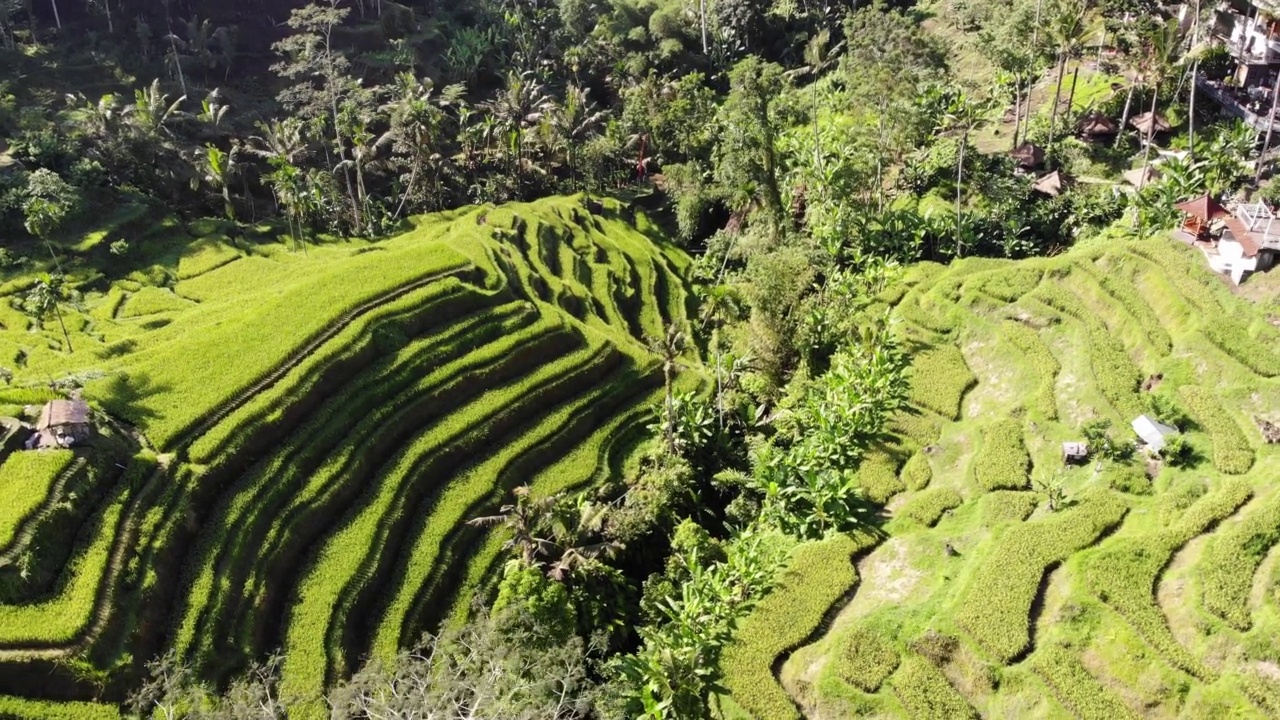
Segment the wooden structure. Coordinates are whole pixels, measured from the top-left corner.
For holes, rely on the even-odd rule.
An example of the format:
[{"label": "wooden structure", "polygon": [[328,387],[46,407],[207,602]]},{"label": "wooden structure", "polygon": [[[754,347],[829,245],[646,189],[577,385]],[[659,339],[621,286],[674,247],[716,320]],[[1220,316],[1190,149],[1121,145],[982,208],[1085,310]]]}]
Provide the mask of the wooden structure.
[{"label": "wooden structure", "polygon": [[1087,462],[1088,457],[1088,450],[1086,442],[1077,441],[1072,442],[1063,442],[1062,447],[1064,464],[1075,464]]},{"label": "wooden structure", "polygon": [[43,406],[35,427],[35,432],[26,442],[28,449],[52,448],[66,448],[81,444],[90,439],[93,434],[93,430],[89,406],[83,399],[73,399],[71,400],[53,400]]},{"label": "wooden structure", "polygon": [[1132,421],[1131,426],[1135,432],[1147,447],[1156,452],[1161,452],[1169,438],[1178,435],[1179,431],[1175,428],[1164,424],[1149,415],[1144,414]]},{"label": "wooden structure", "polygon": [[1141,188],[1160,178],[1160,172],[1153,167],[1147,167],[1145,171],[1141,168],[1135,168],[1125,172],[1122,176],[1124,180],[1135,187]]},{"label": "wooden structure", "polygon": [[1041,165],[1044,161],[1045,157],[1045,153],[1044,149],[1033,143],[1026,142],[1021,144],[1008,153],[1014,160],[1018,167],[1027,170],[1033,169]]},{"label": "wooden structure", "polygon": [[1033,190],[1051,197],[1056,197],[1060,195],[1068,189],[1074,184],[1074,179],[1058,169],[1039,178],[1033,185]]},{"label": "wooden structure", "polygon": [[1142,134],[1140,135],[1144,138],[1150,133],[1156,134],[1161,133],[1166,133],[1172,130],[1172,126],[1161,114],[1148,111],[1130,119],[1130,124]]},{"label": "wooden structure", "polygon": [[1108,117],[1097,112],[1093,112],[1083,116],[1077,125],[1077,132],[1085,140],[1100,140],[1115,136],[1119,129],[1117,123]]},{"label": "wooden structure", "polygon": [[1190,235],[1198,241],[1207,241],[1211,224],[1228,216],[1226,209],[1207,193],[1200,197],[1191,199],[1176,205],[1176,208],[1184,214],[1182,230]]}]

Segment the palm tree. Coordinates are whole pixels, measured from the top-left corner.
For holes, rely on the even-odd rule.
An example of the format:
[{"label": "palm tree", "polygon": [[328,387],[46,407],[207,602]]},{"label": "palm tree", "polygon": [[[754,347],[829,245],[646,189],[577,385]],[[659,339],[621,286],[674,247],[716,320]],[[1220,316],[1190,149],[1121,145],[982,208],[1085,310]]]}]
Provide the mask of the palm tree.
[{"label": "palm tree", "polygon": [[220,194],[224,202],[224,212],[228,220],[235,221],[235,211],[230,192],[231,180],[239,168],[235,157],[239,148],[234,146],[231,152],[225,152],[211,144],[207,144],[203,150],[196,150],[194,164],[196,174],[191,181],[192,190],[196,190],[202,183],[211,187]]},{"label": "palm tree", "polygon": [[39,324],[46,318],[51,311],[56,315],[67,346],[68,353],[74,352],[67,328],[64,321],[60,306],[64,295],[64,279],[60,272],[58,274],[48,275],[37,281],[27,293],[23,303],[24,310]]},{"label": "palm tree", "polygon": [[1143,157],[1143,173],[1138,189],[1142,189],[1150,164],[1150,152],[1156,124],[1155,119],[1161,86],[1175,64],[1179,46],[1179,27],[1176,18],[1166,22],[1153,28],[1144,40],[1144,47],[1142,71],[1144,82],[1152,88],[1151,121],[1147,127]]},{"label": "palm tree", "polygon": [[514,502],[501,506],[497,514],[473,518],[466,523],[475,527],[488,527],[503,526],[511,532],[511,538],[503,545],[503,550],[517,550],[522,561],[529,566],[538,566],[539,556],[551,554],[556,548],[556,542],[542,534],[551,522],[551,516],[559,499],[555,496],[534,499],[528,484],[513,489]]},{"label": "palm tree", "polygon": [[962,222],[963,172],[967,146],[970,133],[984,122],[987,111],[987,104],[963,92],[959,92],[948,107],[939,128],[940,132],[959,133],[956,170],[955,225],[956,257],[960,258],[962,251]]},{"label": "palm tree", "polygon": [[390,127],[374,144],[380,147],[390,144],[397,151],[409,157],[410,173],[401,201],[392,219],[398,219],[409,198],[413,196],[422,169],[430,167],[434,172],[435,191],[439,191],[439,173],[442,157],[440,152],[442,129],[446,117],[443,109],[461,102],[465,89],[463,85],[450,85],[437,94],[432,80],[419,80],[411,73],[403,73],[399,78],[397,99],[383,107],[390,113]]},{"label": "palm tree", "polygon": [[577,190],[577,173],[576,150],[597,127],[601,125],[607,116],[607,112],[601,111],[588,99],[589,89],[570,84],[566,89],[564,103],[558,106],[554,106],[551,115],[551,126],[565,149],[565,159],[569,170],[571,186]]},{"label": "palm tree", "polygon": [[[1048,142],[1051,146],[1055,137],[1061,92],[1067,60],[1078,55],[1090,33],[1085,23],[1087,8],[1083,0],[1061,0],[1049,20],[1048,32],[1057,55],[1057,74],[1056,87],[1052,106]],[[1069,106],[1067,112],[1068,116],[1071,110]]]},{"label": "palm tree", "polygon": [[664,336],[660,338],[650,338],[648,343],[650,350],[659,355],[662,363],[665,390],[663,428],[668,451],[674,456],[677,452],[675,432],[674,380],[681,367],[679,359],[686,345],[686,334],[677,326],[672,324],[667,326]]},{"label": "palm tree", "polygon": [[159,79],[157,77],[148,88],[135,90],[135,103],[127,109],[129,119],[147,136],[157,136],[162,133],[172,135],[167,124],[181,114],[180,107],[186,99],[185,93],[170,105],[169,95],[162,92]]},{"label": "palm tree", "polygon": [[258,122],[256,126],[261,134],[249,137],[250,143],[246,148],[247,152],[269,161],[276,158],[280,158],[295,164],[305,153],[307,144],[304,135],[304,123],[296,117],[286,117],[280,120],[273,120],[269,123]]},{"label": "palm tree", "polygon": [[524,131],[540,122],[553,103],[544,86],[537,82],[532,72],[517,73],[513,72],[508,74],[505,88],[492,100],[485,104],[494,119],[501,136],[506,136],[512,170],[519,172],[528,169],[524,155]]},{"label": "palm tree", "polygon": [[603,532],[609,509],[608,504],[591,502],[579,496],[575,505],[553,514],[550,527],[554,540],[547,575],[558,582],[565,582],[572,572],[601,558],[611,556],[624,547],[622,542],[597,539]]},{"label": "palm tree", "polygon": [[806,45],[804,55],[806,65],[802,70],[806,71],[812,75],[811,86],[812,91],[811,110],[813,116],[814,144],[814,161],[816,167],[821,168],[820,128],[818,84],[821,73],[832,64],[843,43],[838,43],[836,47],[828,49],[828,45],[830,41],[830,30],[825,28],[810,39]]}]

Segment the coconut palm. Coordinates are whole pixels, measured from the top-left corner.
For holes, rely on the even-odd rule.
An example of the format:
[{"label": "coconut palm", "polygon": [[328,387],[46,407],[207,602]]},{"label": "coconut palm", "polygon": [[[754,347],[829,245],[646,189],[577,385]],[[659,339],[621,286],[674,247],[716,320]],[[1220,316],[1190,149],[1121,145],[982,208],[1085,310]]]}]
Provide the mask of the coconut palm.
[{"label": "coconut palm", "polygon": [[181,115],[181,105],[187,99],[185,94],[169,104],[169,95],[162,92],[158,77],[147,88],[135,90],[135,103],[127,109],[128,116],[136,128],[146,136],[173,135],[167,124]]},{"label": "coconut palm", "polygon": [[[1079,55],[1091,33],[1086,24],[1087,7],[1084,0],[1060,0],[1048,20],[1048,33],[1050,42],[1055,49],[1057,61],[1057,75],[1055,92],[1051,112],[1048,142],[1051,146],[1055,137],[1057,120],[1066,65],[1068,60]],[[1070,106],[1066,113],[1070,114]]]},{"label": "coconut palm", "polygon": [[64,283],[64,277],[59,273],[52,275],[46,275],[36,282],[27,292],[23,301],[23,309],[39,325],[52,311],[56,316],[60,327],[69,353],[73,353],[73,348],[61,309],[61,304],[65,296]]},{"label": "coconut palm", "polygon": [[686,342],[686,335],[677,325],[668,325],[663,336],[659,338],[650,338],[648,342],[649,348],[661,358],[665,390],[663,428],[664,436],[668,451],[674,456],[677,452],[675,427],[674,386],[675,377],[681,368],[679,359],[685,348]]},{"label": "coconut palm", "polygon": [[963,223],[962,210],[964,162],[970,133],[984,122],[989,108],[986,102],[981,101],[961,91],[954,98],[945,112],[942,122],[938,128],[940,132],[958,134],[959,139],[957,152],[956,175],[955,219],[956,257],[960,257],[962,250],[962,229]]},{"label": "coconut palm", "polygon": [[394,150],[407,156],[410,169],[406,187],[399,205],[392,219],[398,219],[409,198],[413,196],[419,177],[424,169],[431,168],[436,194],[439,190],[441,165],[443,158],[440,152],[442,130],[446,117],[443,109],[461,103],[465,88],[461,85],[451,85],[437,92],[431,79],[419,80],[411,73],[403,73],[398,79],[396,99],[382,107],[390,116],[390,128],[374,143],[379,147],[390,145]]},{"label": "coconut palm", "polygon": [[547,575],[558,582],[565,582],[573,572],[603,557],[610,557],[624,547],[621,542],[597,539],[603,532],[609,506],[604,503],[590,502],[580,495],[574,505],[560,504],[560,511],[552,514],[550,528],[554,542],[550,549],[547,568]]},{"label": "coconut palm", "polygon": [[559,144],[563,147],[572,185],[576,190],[577,182],[576,150],[604,121],[608,113],[598,110],[596,105],[588,99],[589,89],[570,84],[566,89],[564,102],[557,106],[553,106],[550,115],[550,125]]},{"label": "coconut palm", "polygon": [[1148,125],[1144,140],[1143,173],[1139,189],[1144,184],[1150,164],[1150,152],[1156,124],[1155,119],[1161,87],[1176,64],[1180,47],[1179,26],[1176,19],[1171,19],[1165,23],[1155,26],[1144,38],[1141,70],[1144,83],[1152,88],[1152,98],[1150,110],[1151,121]]},{"label": "coconut palm", "polygon": [[551,523],[551,518],[558,500],[556,496],[535,499],[528,484],[513,489],[514,502],[500,506],[498,514],[473,518],[466,523],[475,527],[489,527],[502,526],[510,532],[511,536],[503,546],[503,550],[516,550],[525,565],[534,566],[539,565],[539,556],[552,554],[558,545],[550,538],[543,536]]}]

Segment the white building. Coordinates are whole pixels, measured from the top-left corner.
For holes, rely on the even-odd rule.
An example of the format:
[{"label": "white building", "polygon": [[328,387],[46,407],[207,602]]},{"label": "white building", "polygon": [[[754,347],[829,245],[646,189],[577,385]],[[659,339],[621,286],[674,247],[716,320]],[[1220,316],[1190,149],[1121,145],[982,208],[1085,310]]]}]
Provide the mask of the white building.
[{"label": "white building", "polygon": [[1225,227],[1218,241],[1214,245],[1198,244],[1212,269],[1216,272],[1227,274],[1235,284],[1240,284],[1248,273],[1266,270],[1274,265],[1276,256],[1280,251],[1280,226],[1269,207],[1264,203],[1237,205],[1225,220]]}]

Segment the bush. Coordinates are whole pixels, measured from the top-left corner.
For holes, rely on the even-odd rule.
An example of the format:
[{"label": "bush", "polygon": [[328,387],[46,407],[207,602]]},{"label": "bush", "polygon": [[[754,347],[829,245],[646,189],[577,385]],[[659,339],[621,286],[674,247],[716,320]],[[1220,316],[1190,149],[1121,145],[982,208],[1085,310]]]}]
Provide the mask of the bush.
[{"label": "bush", "polygon": [[1000,301],[1007,303],[1015,302],[1024,295],[1034,290],[1041,280],[1043,275],[1042,271],[1033,267],[1017,266],[1011,268],[992,272],[978,276],[973,282],[976,289]]},{"label": "bush", "polygon": [[895,307],[895,312],[899,317],[917,327],[935,333],[945,335],[954,331],[956,327],[955,321],[950,314],[950,309],[944,309],[941,313],[933,312],[924,308],[922,302],[923,294],[918,290],[912,290],[906,294]]},{"label": "bush", "polygon": [[1133,463],[1110,462],[1102,474],[1102,481],[1108,487],[1117,491],[1133,495],[1150,495],[1152,491],[1151,482],[1143,468]]},{"label": "bush", "polygon": [[943,345],[923,352],[916,356],[913,363],[911,385],[911,400],[914,404],[931,410],[951,420],[959,420],[963,396],[977,383],[976,379],[970,371],[959,348],[953,345]]},{"label": "bush", "polygon": [[980,488],[987,491],[1002,489],[1024,489],[1028,487],[1031,460],[1023,444],[1023,429],[1020,423],[1009,419],[1003,419],[991,423],[984,432],[982,443],[974,459],[975,479]]},{"label": "bush", "polygon": [[840,652],[835,659],[834,670],[837,676],[857,689],[874,694],[898,667],[900,662],[900,653],[882,634],[860,623],[852,628],[839,639]]},{"label": "bush", "polygon": [[1098,681],[1083,665],[1075,652],[1056,644],[1048,643],[1037,650],[1031,657],[1031,667],[1045,682],[1058,700],[1080,720],[1116,720],[1135,719],[1139,717],[1118,697]]},{"label": "bush", "polygon": [[1254,460],[1254,451],[1240,427],[1222,407],[1212,393],[1199,386],[1183,386],[1180,391],[1190,413],[1198,425],[1210,435],[1213,443],[1213,465],[1224,474],[1244,474],[1252,467]]},{"label": "bush", "polygon": [[901,477],[906,489],[913,491],[918,491],[927,487],[932,478],[932,470],[927,456],[922,452],[917,452],[910,457],[902,468]]},{"label": "bush", "polygon": [[900,667],[891,679],[890,684],[896,696],[911,717],[933,720],[968,719],[978,717],[974,710],[940,670],[924,658],[916,655],[908,655],[902,659]]},{"label": "bush", "polygon": [[890,427],[893,432],[913,441],[923,448],[937,442],[941,433],[941,424],[936,418],[911,408],[906,408],[896,412],[890,423]]},{"label": "bush", "polygon": [[1038,378],[1036,389],[1032,397],[1031,408],[1037,411],[1043,418],[1051,420],[1058,417],[1055,389],[1057,376],[1060,370],[1060,365],[1036,331],[1018,322],[1007,321],[1002,324],[1001,331],[1005,339],[1018,350],[1036,371]]},{"label": "bush", "polygon": [[1230,479],[1218,490],[1202,498],[1182,514],[1179,520],[1148,534],[1117,539],[1097,553],[1089,557],[1084,568],[1085,582],[1098,598],[1118,612],[1158,652],[1172,665],[1202,680],[1211,681],[1215,674],[1181,645],[1168,628],[1164,614],[1154,601],[1153,592],[1158,577],[1175,552],[1192,539],[1231,514],[1248,500],[1253,493],[1247,482]]},{"label": "bush", "polygon": [[978,644],[1004,665],[1023,655],[1030,643],[1030,612],[1042,579],[1049,568],[1096,541],[1101,535],[1119,524],[1127,509],[1119,499],[1107,493],[1099,493],[1083,499],[1078,505],[1045,518],[1011,527],[1000,536],[991,550],[982,558],[957,611],[954,621],[969,632]]},{"label": "bush", "polygon": [[1034,492],[1003,490],[998,490],[987,494],[982,501],[982,525],[986,527],[993,527],[1008,522],[1021,522],[1032,514],[1040,502],[1039,494]]},{"label": "bush", "polygon": [[1246,631],[1252,626],[1249,601],[1254,576],[1269,550],[1280,541],[1280,495],[1273,495],[1266,503],[1247,513],[1239,523],[1233,524],[1217,532],[1196,568],[1205,608],[1240,631]]},{"label": "bush", "polygon": [[859,580],[852,559],[853,555],[874,545],[876,539],[868,534],[840,535],[799,545],[792,551],[775,587],[739,625],[732,642],[725,648],[722,658],[724,685],[737,703],[754,717],[781,720],[800,717],[789,694],[777,683],[772,670],[775,659],[803,643],[819,625],[828,609]]},{"label": "bush", "polygon": [[857,481],[867,499],[874,503],[883,505],[892,497],[906,489],[898,474],[898,460],[884,449],[872,449],[862,458],[857,470]]},{"label": "bush", "polygon": [[911,498],[898,512],[898,516],[908,518],[927,527],[932,527],[946,511],[961,506],[963,499],[958,491],[948,487],[938,487],[920,493]]}]

